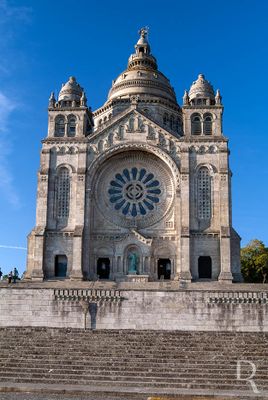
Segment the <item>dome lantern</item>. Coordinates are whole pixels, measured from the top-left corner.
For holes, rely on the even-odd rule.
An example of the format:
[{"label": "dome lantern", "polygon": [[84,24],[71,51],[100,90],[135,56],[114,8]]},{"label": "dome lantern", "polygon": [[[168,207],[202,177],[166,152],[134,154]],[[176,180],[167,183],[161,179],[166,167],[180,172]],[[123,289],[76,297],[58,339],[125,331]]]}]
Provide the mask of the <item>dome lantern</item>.
[{"label": "dome lantern", "polygon": [[61,105],[67,104],[71,103],[70,104],[79,106],[81,98],[83,94],[83,89],[77,82],[75,77],[71,76],[68,81],[64,84],[63,84],[59,94],[58,101]]},{"label": "dome lantern", "polygon": [[141,28],[139,32],[140,36],[135,46],[135,53],[129,57],[127,69],[120,74],[113,82],[112,88],[109,90],[108,100],[121,99],[128,99],[134,95],[139,95],[141,100],[146,97],[161,98],[170,101],[178,107],[175,93],[168,79],[158,69],[156,58],[152,55],[148,39],[148,28]]},{"label": "dome lantern", "polygon": [[190,104],[193,105],[214,105],[215,103],[215,95],[213,87],[210,82],[206,80],[204,75],[203,74],[199,74],[197,80],[193,82],[189,91],[189,96]]}]

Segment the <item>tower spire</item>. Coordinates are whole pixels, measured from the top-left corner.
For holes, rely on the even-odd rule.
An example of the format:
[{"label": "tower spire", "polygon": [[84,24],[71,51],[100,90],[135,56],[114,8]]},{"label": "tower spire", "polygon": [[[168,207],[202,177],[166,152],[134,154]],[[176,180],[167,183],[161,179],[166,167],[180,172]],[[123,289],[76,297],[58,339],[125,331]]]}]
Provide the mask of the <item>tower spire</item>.
[{"label": "tower spire", "polygon": [[147,40],[149,31],[149,27],[142,27],[138,32],[140,36],[140,38],[144,38],[142,39]]},{"label": "tower spire", "polygon": [[149,28],[147,27],[142,27],[138,32],[140,36],[140,37],[136,45],[135,44],[136,53],[137,55],[141,53],[145,54],[146,55],[150,55],[150,46],[148,40],[148,36]]}]

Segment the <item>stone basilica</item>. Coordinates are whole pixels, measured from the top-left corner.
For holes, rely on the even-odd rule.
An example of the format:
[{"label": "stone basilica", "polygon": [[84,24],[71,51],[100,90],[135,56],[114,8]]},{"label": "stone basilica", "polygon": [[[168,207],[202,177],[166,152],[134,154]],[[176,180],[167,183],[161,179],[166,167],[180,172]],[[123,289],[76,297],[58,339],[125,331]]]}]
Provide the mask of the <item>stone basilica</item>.
[{"label": "stone basilica", "polygon": [[26,279],[37,280],[56,278],[127,281],[153,281],[165,279],[189,281],[203,279],[231,282],[241,280],[240,265],[240,238],[232,227],[231,206],[231,172],[229,168],[228,140],[222,133],[222,120],[223,108],[220,92],[216,92],[201,73],[184,95],[182,108],[177,102],[175,93],[168,79],[158,70],[157,61],[151,52],[146,29],[142,28],[133,54],[129,58],[127,68],[114,80],[105,104],[93,113],[88,105],[85,93],[73,76],[62,86],[57,100],[51,93],[49,101],[48,135],[43,141],[38,182],[36,225],[28,237],[28,254]]}]

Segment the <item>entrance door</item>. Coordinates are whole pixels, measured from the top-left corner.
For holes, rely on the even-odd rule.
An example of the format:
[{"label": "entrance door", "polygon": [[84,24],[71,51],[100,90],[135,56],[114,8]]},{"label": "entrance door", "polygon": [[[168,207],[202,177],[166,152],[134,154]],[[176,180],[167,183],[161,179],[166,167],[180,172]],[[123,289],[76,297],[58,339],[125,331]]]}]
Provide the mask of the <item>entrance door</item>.
[{"label": "entrance door", "polygon": [[97,274],[100,280],[101,279],[109,279],[110,271],[110,259],[108,258],[98,258],[97,263]]},{"label": "entrance door", "polygon": [[211,279],[212,277],[212,262],[211,257],[207,256],[200,256],[198,260],[198,267],[199,279]]},{"label": "entrance door", "polygon": [[170,259],[159,259],[158,262],[158,279],[161,279],[162,276],[165,279],[170,279],[171,273],[171,264]]},{"label": "entrance door", "polygon": [[67,257],[64,255],[57,255],[55,258],[55,277],[66,277],[67,273]]}]

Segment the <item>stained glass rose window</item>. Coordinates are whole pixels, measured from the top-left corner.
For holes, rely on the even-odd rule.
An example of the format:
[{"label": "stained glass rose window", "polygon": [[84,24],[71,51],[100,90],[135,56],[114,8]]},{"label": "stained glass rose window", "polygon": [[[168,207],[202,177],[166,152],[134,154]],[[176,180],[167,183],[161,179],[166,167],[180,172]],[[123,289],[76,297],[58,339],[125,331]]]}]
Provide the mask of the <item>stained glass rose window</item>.
[{"label": "stained glass rose window", "polygon": [[110,182],[108,191],[110,204],[111,202],[114,206],[114,210],[119,210],[123,215],[135,217],[139,215],[141,216],[145,215],[150,211],[154,210],[156,204],[160,201],[159,197],[161,193],[160,182],[155,178],[154,174],[148,171],[144,168],[139,169],[134,167],[130,169],[126,168],[121,172],[116,173],[114,177]]}]

